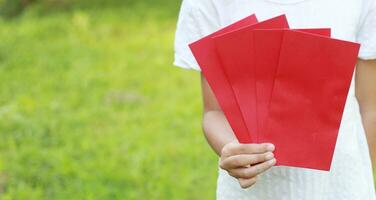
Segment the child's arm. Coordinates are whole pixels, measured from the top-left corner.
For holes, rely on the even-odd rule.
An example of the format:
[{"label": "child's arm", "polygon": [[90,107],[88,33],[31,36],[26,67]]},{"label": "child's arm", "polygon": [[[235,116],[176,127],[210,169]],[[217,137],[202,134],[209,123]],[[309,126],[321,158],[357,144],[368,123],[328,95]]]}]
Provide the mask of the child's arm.
[{"label": "child's arm", "polygon": [[204,132],[208,142],[214,150],[221,158],[220,163],[220,167],[228,172],[232,176],[238,179],[241,187],[246,188],[250,187],[255,184],[257,175],[271,168],[276,162],[273,155],[274,147],[272,144],[239,144],[236,139],[233,132],[212,91],[206,80],[202,76],[202,89],[204,105],[203,124]]},{"label": "child's arm", "polygon": [[374,168],[376,168],[376,60],[360,60],[358,63],[356,77],[356,95],[360,105],[360,109],[362,117],[363,123],[366,133],[370,149],[370,152]]},{"label": "child's arm", "polygon": [[203,120],[203,129],[207,140],[210,145],[216,153],[220,156],[223,147],[227,144],[235,140],[236,139],[232,129],[231,128],[217,101],[216,98],[207,82],[203,76],[201,76],[202,93],[204,105]]}]

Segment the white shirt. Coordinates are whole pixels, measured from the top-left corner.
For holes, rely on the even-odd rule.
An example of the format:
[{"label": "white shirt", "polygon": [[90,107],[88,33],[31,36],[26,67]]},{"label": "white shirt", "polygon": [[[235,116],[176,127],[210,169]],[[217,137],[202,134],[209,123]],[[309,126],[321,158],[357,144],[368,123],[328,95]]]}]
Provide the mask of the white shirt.
[{"label": "white shirt", "polygon": [[[199,70],[199,67],[188,47],[188,44],[240,19],[254,13],[260,21],[282,14],[286,14],[291,28],[331,28],[333,38],[359,42],[361,46],[359,57],[363,59],[376,59],[376,0],[183,0],[176,33],[175,44],[175,59],[174,64],[183,68]],[[331,172],[326,172],[307,169],[287,167],[275,167],[259,177],[258,181],[255,186],[247,190],[241,189],[237,181],[222,170],[219,170],[217,193],[217,200],[231,200],[245,199],[254,200],[376,200],[369,152],[359,110],[359,105],[355,97],[354,80],[351,86],[342,121],[335,152]]]}]

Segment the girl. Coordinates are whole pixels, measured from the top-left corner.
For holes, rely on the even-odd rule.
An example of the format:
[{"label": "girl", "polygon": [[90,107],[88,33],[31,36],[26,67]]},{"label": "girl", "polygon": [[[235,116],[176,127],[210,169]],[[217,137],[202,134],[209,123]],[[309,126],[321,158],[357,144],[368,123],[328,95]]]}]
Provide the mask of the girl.
[{"label": "girl", "polygon": [[190,43],[248,15],[255,13],[260,21],[282,14],[286,14],[292,28],[325,27],[332,27],[332,37],[362,43],[356,73],[350,90],[341,125],[331,171],[327,172],[299,168],[285,167],[272,167],[277,162],[272,153],[275,147],[271,144],[239,144],[236,140],[232,131],[213,94],[204,77],[202,76],[202,91],[204,102],[203,127],[208,142],[220,157],[220,166],[217,189],[217,199],[222,200],[306,200],[376,200],[375,193],[371,159],[376,165],[376,0],[209,0],[183,0],[176,33],[175,48],[175,65],[185,68],[199,70],[199,67],[188,47]]}]

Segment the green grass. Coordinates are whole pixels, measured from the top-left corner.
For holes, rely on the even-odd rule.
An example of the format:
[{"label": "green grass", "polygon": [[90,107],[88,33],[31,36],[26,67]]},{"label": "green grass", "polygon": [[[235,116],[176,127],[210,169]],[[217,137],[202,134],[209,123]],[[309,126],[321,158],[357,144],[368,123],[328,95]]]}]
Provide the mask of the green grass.
[{"label": "green grass", "polygon": [[83,5],[53,12],[44,11],[43,6],[38,5],[28,8],[22,16],[11,20],[0,20],[0,199],[52,199],[56,200],[79,199],[215,199],[216,157],[209,149],[201,133],[200,122],[201,105],[198,73],[173,68],[173,37],[180,2],[171,0],[161,1],[145,1],[120,1],[121,3],[96,4],[88,6]]}]

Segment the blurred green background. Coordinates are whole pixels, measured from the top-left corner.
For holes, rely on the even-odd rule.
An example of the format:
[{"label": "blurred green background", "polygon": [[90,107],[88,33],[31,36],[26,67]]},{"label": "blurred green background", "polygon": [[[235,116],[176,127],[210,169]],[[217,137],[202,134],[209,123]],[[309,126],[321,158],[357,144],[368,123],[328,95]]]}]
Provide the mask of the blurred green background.
[{"label": "blurred green background", "polygon": [[201,104],[198,73],[173,67],[173,41],[180,1],[174,0],[0,0],[0,200],[27,199],[65,200],[70,199],[190,199],[214,199],[217,170],[217,159],[207,146],[200,127]]},{"label": "blurred green background", "polygon": [[145,199],[160,200],[175,199],[179,200],[214,199],[217,170],[217,159],[206,143],[200,127],[201,103],[198,73],[173,67],[173,41],[180,1],[176,0],[0,0],[0,200],[20,200],[117,199],[136,200]]}]

